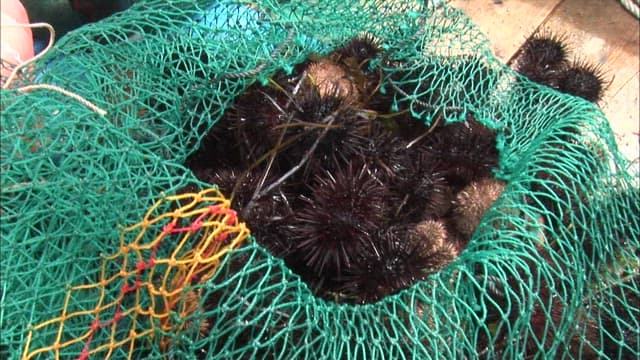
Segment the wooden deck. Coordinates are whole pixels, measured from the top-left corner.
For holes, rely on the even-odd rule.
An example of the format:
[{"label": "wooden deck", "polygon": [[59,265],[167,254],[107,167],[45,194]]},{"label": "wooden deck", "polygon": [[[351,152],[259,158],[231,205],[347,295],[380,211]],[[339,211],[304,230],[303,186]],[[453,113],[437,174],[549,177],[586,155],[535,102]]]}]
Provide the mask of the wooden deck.
[{"label": "wooden deck", "polygon": [[506,63],[515,53],[529,35],[541,27],[567,35],[574,53],[579,54],[581,58],[602,66],[611,82],[600,105],[614,131],[620,149],[627,158],[635,161],[634,167],[640,166],[640,69],[640,21],[622,7],[617,0],[450,0],[449,4],[465,12],[488,38],[491,43],[495,55]]}]

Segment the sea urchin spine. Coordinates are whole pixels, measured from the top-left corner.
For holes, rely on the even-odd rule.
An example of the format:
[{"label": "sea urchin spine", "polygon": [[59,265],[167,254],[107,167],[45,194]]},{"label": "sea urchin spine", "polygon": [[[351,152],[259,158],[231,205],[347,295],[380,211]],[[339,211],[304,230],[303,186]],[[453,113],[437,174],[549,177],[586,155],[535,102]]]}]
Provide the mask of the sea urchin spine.
[{"label": "sea urchin spine", "polygon": [[465,235],[471,235],[476,229],[485,213],[501,195],[505,187],[505,183],[499,180],[491,179],[484,179],[470,184],[459,192],[456,196],[454,208],[455,220],[456,229]]},{"label": "sea urchin spine", "polygon": [[295,244],[297,255],[303,257],[311,270],[318,274],[338,274],[344,269],[350,267],[354,257],[364,245],[370,242],[371,237],[385,217],[385,199],[387,192],[386,187],[371,176],[368,166],[350,163],[344,168],[318,176],[312,188],[312,199],[304,199],[306,204],[295,214],[290,230],[292,240]]}]

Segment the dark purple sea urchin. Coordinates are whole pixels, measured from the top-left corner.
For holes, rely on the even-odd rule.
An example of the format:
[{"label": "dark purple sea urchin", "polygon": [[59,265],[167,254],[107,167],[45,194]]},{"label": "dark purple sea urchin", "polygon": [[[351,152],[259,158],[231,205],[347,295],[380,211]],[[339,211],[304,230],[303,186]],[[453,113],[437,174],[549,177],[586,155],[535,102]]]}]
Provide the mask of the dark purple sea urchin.
[{"label": "dark purple sea urchin", "polygon": [[486,127],[469,115],[466,121],[455,123],[437,128],[425,143],[425,149],[432,157],[436,161],[443,165],[441,170],[450,185],[459,189],[472,181],[492,176],[492,170],[498,166],[498,153],[496,147],[496,132]]},{"label": "dark purple sea urchin", "polygon": [[604,73],[599,66],[593,65],[583,61],[577,61],[562,71],[559,76],[558,81],[558,90],[562,92],[580,97],[592,102],[597,103],[602,97],[605,87]]},{"label": "dark purple sea urchin", "polygon": [[346,161],[362,155],[371,147],[369,136],[371,132],[372,122],[361,109],[355,108],[349,104],[339,94],[322,95],[313,84],[305,84],[301,92],[295,99],[296,108],[291,122],[292,132],[295,131],[300,137],[290,148],[285,151],[288,161],[293,161],[313,145],[324,132],[324,136],[319,141],[313,156],[308,165],[313,168],[330,169],[334,167],[336,160]]},{"label": "dark purple sea urchin", "polygon": [[[351,39],[348,43],[334,51],[331,55],[338,61],[344,63],[349,66],[358,65],[363,71],[367,71],[366,67],[369,61],[379,55],[381,51],[380,45],[379,45],[377,40],[370,34],[365,34],[365,35]],[[350,62],[354,62],[356,64],[350,64]]]},{"label": "dark purple sea urchin", "polygon": [[417,152],[415,156],[407,157],[406,161],[403,167],[398,171],[391,188],[398,201],[396,212],[396,216],[401,219],[409,219],[409,221],[418,221],[427,217],[439,217],[444,216],[450,207],[452,193],[447,181],[441,164],[434,160],[432,156],[425,152]]},{"label": "dark purple sea urchin", "polygon": [[523,45],[516,61],[515,70],[535,82],[543,84],[552,87],[556,87],[558,72],[563,67],[567,60],[568,48],[565,37],[554,34],[547,30],[543,30],[532,35]]},{"label": "dark purple sea urchin", "polygon": [[351,266],[355,255],[369,242],[371,237],[385,217],[387,188],[371,175],[369,167],[361,163],[349,163],[346,167],[322,174],[317,176],[313,185],[311,199],[305,199],[305,204],[296,213],[290,225],[291,232],[290,237],[295,246],[297,255],[303,257],[311,269],[318,274],[339,274],[342,270]]},{"label": "dark purple sea urchin", "polygon": [[392,226],[374,233],[372,238],[373,246],[358,253],[351,266],[338,281],[341,285],[341,291],[349,302],[356,303],[371,303],[410,287],[418,281],[425,279],[445,266],[453,260],[455,255],[451,248],[443,244],[438,243],[438,239],[426,239],[425,236],[440,236],[430,231],[416,234],[416,228],[411,226]]}]

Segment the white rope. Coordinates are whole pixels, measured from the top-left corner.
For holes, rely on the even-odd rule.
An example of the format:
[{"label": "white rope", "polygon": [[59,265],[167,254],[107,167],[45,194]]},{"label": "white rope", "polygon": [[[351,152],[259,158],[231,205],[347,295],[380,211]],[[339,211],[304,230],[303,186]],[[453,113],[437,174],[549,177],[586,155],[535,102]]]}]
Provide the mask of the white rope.
[{"label": "white rope", "polygon": [[[28,60],[20,63],[14,68],[4,84],[2,84],[2,89],[9,89],[13,81],[15,80],[19,73],[29,65],[45,55],[52,47],[55,40],[55,30],[49,23],[34,23],[30,24],[14,23],[2,23],[0,28],[12,27],[29,28],[46,28],[50,34],[49,42],[46,48],[40,53]],[[54,85],[44,84],[34,84],[20,87],[16,89],[21,92],[29,92],[41,89],[55,91],[75,100],[102,116],[106,116],[107,112],[79,95]]]},{"label": "white rope", "polygon": [[640,19],[640,0],[620,0],[620,3],[630,12],[637,18]]}]

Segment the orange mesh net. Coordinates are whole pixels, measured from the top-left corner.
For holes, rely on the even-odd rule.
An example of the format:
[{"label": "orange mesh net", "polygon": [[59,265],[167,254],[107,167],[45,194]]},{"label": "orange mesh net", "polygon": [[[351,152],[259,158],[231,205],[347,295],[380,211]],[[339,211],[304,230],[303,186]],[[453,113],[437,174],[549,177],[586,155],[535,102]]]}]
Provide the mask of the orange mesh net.
[{"label": "orange mesh net", "polygon": [[[47,356],[53,355],[57,359],[64,357],[64,350],[72,347],[82,346],[78,360],[98,356],[106,358],[113,356],[115,350],[124,350],[129,358],[140,342],[158,340],[162,349],[170,345],[170,337],[160,334],[174,334],[193,324],[184,320],[199,310],[199,289],[193,287],[205,282],[214,275],[224,256],[229,250],[239,247],[250,233],[244,224],[239,222],[234,210],[230,209],[230,203],[215,188],[198,192],[165,197],[154,204],[141,222],[123,229],[120,240],[120,249],[113,255],[103,256],[99,280],[70,286],[67,290],[64,305],[59,316],[30,327],[22,359],[32,359],[41,354]],[[32,340],[41,334],[55,338],[50,346],[34,349],[30,347]],[[167,202],[179,205],[173,210],[156,214]],[[98,343],[94,339],[109,339],[103,343]]]}]

